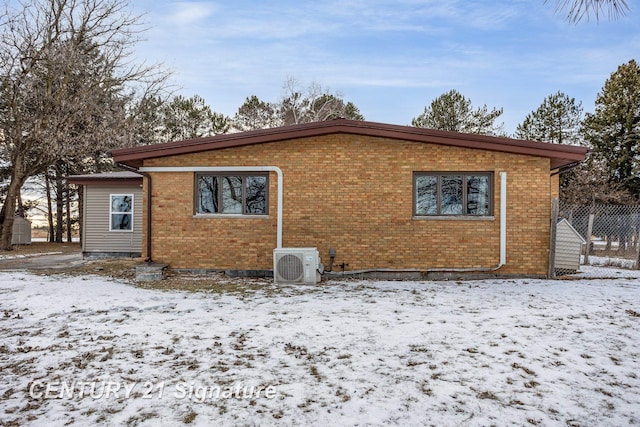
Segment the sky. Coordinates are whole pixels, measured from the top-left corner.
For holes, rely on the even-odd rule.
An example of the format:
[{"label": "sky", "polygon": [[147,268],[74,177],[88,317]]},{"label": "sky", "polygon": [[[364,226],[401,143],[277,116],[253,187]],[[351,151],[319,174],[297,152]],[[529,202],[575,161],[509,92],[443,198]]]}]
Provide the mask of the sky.
[{"label": "sky", "polygon": [[277,102],[282,96],[285,81],[292,76],[305,87],[314,82],[354,103],[368,121],[407,125],[438,96],[454,88],[471,100],[473,105],[504,108],[501,118],[509,134],[551,94],[561,91],[581,102],[585,112],[593,112],[595,100],[605,81],[619,66],[637,57],[640,47],[640,1],[628,0],[630,12],[615,20],[592,18],[573,25],[557,9],[556,0],[469,1],[396,0],[266,1],[175,1],[137,0],[131,3],[136,13],[144,13],[145,31],[135,53],[136,60],[162,64],[174,72],[170,83],[184,96],[200,95],[217,112],[233,116],[247,97],[254,95],[265,101]]}]

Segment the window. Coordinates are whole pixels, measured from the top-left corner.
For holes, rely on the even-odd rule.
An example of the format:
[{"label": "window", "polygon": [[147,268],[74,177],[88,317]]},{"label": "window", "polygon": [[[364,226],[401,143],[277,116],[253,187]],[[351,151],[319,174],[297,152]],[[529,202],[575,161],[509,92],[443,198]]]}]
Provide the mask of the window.
[{"label": "window", "polygon": [[133,194],[110,194],[110,231],[133,231],[133,200],[134,198]]},{"label": "window", "polygon": [[414,215],[419,216],[492,216],[493,182],[493,174],[473,172],[466,173],[457,172],[453,173],[414,173]]},{"label": "window", "polygon": [[226,214],[249,215],[267,215],[268,205],[267,199],[268,185],[268,174],[245,174],[236,173],[232,174],[196,174],[195,197],[195,214]]}]

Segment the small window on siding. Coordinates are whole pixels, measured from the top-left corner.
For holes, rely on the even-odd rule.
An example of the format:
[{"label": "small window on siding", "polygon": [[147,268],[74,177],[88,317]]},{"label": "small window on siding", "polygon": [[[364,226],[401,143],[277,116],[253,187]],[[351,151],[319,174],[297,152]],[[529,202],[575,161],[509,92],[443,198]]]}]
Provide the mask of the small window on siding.
[{"label": "small window on siding", "polygon": [[473,172],[469,173],[458,172],[454,173],[439,173],[422,172],[414,174],[414,215],[419,216],[492,216],[493,187],[493,174]]},{"label": "small window on siding", "polygon": [[110,194],[110,231],[122,231],[129,232],[133,231],[133,214],[134,198],[133,194]]},{"label": "small window on siding", "polygon": [[196,174],[195,214],[225,214],[248,215],[267,215],[268,175],[256,174],[205,174]]}]

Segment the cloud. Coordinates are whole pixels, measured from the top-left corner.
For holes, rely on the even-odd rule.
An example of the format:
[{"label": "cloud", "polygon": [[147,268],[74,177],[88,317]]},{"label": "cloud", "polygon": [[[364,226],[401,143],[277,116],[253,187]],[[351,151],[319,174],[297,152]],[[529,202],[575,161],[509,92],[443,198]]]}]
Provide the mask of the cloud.
[{"label": "cloud", "polygon": [[179,26],[189,26],[206,20],[218,9],[216,5],[211,3],[197,2],[179,2],[174,3],[171,11],[167,18],[170,23]]}]

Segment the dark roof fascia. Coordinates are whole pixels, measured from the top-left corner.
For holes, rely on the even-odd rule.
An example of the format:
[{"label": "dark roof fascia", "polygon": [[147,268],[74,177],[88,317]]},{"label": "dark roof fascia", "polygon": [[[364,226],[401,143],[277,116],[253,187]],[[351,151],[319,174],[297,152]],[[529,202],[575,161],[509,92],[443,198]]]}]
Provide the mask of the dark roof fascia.
[{"label": "dark roof fascia", "polygon": [[67,177],[68,182],[75,185],[141,185],[143,181],[143,176],[133,172],[127,172],[102,173],[79,175],[73,175]]},{"label": "dark roof fascia", "polygon": [[125,179],[105,179],[101,180],[97,179],[75,179],[69,178],[68,182],[75,185],[112,185],[116,186],[135,185],[140,185],[144,182],[142,178],[138,179],[133,178]]},{"label": "dark roof fascia", "polygon": [[139,168],[145,159],[185,154],[301,138],[340,133],[393,139],[485,150],[496,151],[550,158],[552,170],[574,162],[584,160],[588,148],[582,147],[512,139],[508,138],[469,134],[371,122],[338,119],[336,120],[230,134],[160,144],[113,150],[111,154],[115,161]]}]

